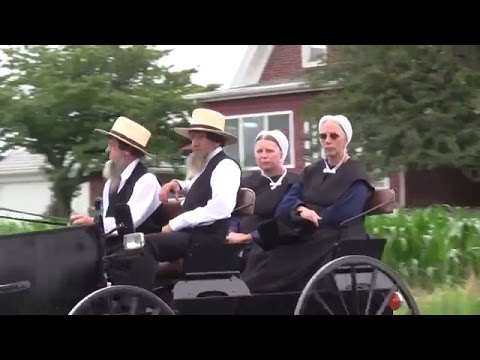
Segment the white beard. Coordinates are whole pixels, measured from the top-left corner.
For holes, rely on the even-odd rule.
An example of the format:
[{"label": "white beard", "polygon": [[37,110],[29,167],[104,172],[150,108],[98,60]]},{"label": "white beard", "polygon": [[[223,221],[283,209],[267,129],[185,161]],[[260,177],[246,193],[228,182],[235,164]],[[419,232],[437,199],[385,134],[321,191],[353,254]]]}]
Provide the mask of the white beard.
[{"label": "white beard", "polygon": [[192,153],[188,156],[187,160],[186,169],[186,179],[189,180],[202,171],[206,163],[207,157],[206,155],[199,153]]},{"label": "white beard", "polygon": [[110,180],[110,184],[109,193],[116,193],[121,180],[121,174],[127,165],[123,160],[117,161],[119,162],[114,162],[110,160],[106,162],[103,169],[102,174],[105,180]]}]

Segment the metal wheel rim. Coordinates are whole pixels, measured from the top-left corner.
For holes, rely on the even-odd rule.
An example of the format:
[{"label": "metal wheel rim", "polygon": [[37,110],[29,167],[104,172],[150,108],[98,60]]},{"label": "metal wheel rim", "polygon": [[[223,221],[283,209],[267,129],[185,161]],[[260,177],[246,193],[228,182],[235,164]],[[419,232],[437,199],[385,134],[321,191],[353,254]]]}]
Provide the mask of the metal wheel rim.
[{"label": "metal wheel rim", "polygon": [[175,315],[175,312],[160,298],[151,292],[139,287],[127,285],[114,285],[97,290],[88,295],[75,305],[71,310],[68,315],[83,315],[87,310],[92,309],[94,304],[103,300],[107,302],[115,296],[126,296],[131,297],[132,300],[130,304],[129,315],[136,315],[136,310],[138,305],[138,301],[141,300],[143,304],[148,304],[144,306],[151,309],[151,315]]},{"label": "metal wheel rim", "polygon": [[[404,296],[405,303],[411,309],[411,315],[420,315],[417,304],[408,288],[401,278],[393,271],[380,261],[372,257],[361,255],[348,255],[333,260],[321,267],[310,279],[301,293],[299,297],[295,308],[294,315],[303,315],[304,307],[306,300],[311,294],[314,284],[339,268],[350,265],[356,266],[367,265],[371,266],[375,269],[381,271],[392,283]],[[367,312],[369,303],[367,306]]]}]

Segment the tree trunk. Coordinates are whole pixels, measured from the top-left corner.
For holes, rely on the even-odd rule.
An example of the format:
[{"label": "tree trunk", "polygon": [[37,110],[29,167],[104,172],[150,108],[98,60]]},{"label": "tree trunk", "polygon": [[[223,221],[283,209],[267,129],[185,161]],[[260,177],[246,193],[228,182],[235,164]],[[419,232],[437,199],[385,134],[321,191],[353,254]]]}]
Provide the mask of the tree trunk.
[{"label": "tree trunk", "polygon": [[53,194],[52,198],[52,202],[48,208],[47,215],[59,217],[69,218],[71,214],[71,204],[74,197],[75,197],[79,187],[78,181],[74,178],[68,178],[68,169],[58,169],[50,174],[50,179],[53,184],[50,188]]}]

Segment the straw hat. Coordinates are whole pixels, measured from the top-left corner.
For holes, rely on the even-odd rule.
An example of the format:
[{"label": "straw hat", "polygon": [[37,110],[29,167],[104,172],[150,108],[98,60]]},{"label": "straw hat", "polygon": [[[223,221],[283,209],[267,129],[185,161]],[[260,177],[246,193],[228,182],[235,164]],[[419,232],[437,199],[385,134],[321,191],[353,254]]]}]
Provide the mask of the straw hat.
[{"label": "straw hat", "polygon": [[186,128],[174,128],[175,132],[185,137],[189,138],[189,131],[198,131],[214,133],[220,135],[225,138],[225,144],[229,145],[233,144],[237,142],[237,138],[233,135],[225,131],[225,119],[224,115],[218,112],[208,109],[200,108],[193,111],[190,123],[190,127]]},{"label": "straw hat", "polygon": [[145,154],[149,156],[153,156],[146,151],[146,147],[149,140],[151,136],[151,132],[141,125],[125,117],[117,118],[110,131],[106,131],[101,129],[95,129],[95,131],[104,134],[112,136],[125,143],[141,151]]}]

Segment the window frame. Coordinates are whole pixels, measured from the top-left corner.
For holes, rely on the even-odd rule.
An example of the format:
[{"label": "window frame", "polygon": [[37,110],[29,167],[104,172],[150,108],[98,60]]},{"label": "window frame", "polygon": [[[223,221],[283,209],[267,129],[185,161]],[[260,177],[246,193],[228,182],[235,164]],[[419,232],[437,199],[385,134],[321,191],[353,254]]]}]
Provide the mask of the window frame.
[{"label": "window frame", "polygon": [[277,111],[263,112],[253,113],[249,113],[225,116],[226,122],[233,119],[238,119],[238,138],[239,160],[243,170],[248,171],[257,171],[261,169],[257,166],[246,166],[242,163],[245,161],[245,150],[243,132],[243,118],[254,117],[263,117],[263,126],[262,130],[265,130],[269,124],[268,116],[283,115],[288,115],[289,117],[288,121],[289,133],[288,139],[289,145],[290,164],[284,165],[286,169],[294,169],[296,164],[295,140],[294,115],[294,111],[290,110],[281,110]]},{"label": "window frame", "polygon": [[[302,45],[301,53],[302,57],[302,64],[303,68],[308,68],[322,66],[324,66],[328,63],[325,61],[320,61],[322,60],[314,61],[309,61],[308,58],[309,60],[311,54],[312,46],[318,46],[316,45]],[[317,45],[320,46],[324,46],[325,48],[325,56],[328,56],[328,45]]]},{"label": "window frame", "polygon": [[377,189],[391,189],[391,180],[389,176],[381,178],[382,179],[372,181],[372,186]]}]

